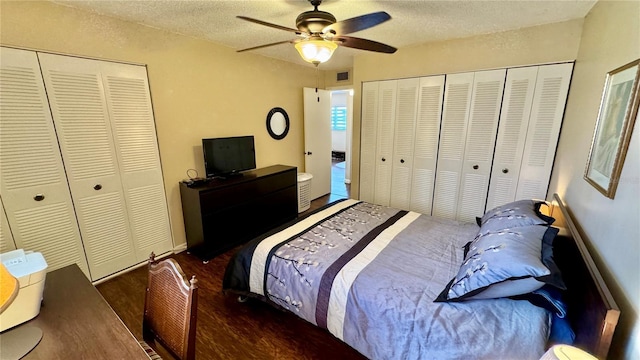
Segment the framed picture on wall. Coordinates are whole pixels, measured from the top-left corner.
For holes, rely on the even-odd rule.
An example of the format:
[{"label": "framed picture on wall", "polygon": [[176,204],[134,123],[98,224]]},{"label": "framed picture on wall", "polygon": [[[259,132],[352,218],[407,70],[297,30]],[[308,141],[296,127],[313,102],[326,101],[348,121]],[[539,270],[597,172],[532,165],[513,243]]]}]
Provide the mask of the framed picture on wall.
[{"label": "framed picture on wall", "polygon": [[607,74],[598,116],[584,178],[588,182],[607,197],[613,199],[615,194],[628,148],[640,101],[639,86],[639,67],[640,59],[639,59],[613,70]]}]

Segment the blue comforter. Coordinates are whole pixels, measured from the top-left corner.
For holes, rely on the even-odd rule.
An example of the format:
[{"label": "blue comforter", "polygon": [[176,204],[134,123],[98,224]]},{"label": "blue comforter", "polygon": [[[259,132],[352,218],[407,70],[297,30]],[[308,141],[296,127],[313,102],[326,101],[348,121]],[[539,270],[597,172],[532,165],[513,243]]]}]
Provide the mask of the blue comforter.
[{"label": "blue comforter", "polygon": [[223,286],[226,290],[261,297],[328,331],[371,359],[538,359],[544,352],[549,330],[549,312],[528,302],[508,299],[475,300],[458,303],[436,303],[432,302],[458,270],[463,256],[462,246],[474,237],[478,229],[476,224],[466,224],[353,200],[335,202],[305,218],[273,231],[253,241],[234,256],[228,266]]}]

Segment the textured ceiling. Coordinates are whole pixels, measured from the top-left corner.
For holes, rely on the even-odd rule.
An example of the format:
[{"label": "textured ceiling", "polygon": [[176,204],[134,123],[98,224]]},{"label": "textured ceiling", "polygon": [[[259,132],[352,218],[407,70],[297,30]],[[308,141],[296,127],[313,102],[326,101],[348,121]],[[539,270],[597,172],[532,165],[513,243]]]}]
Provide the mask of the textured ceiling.
[{"label": "textured ceiling", "polygon": [[[527,27],[585,17],[597,0],[524,1],[520,0],[492,1],[437,1],[423,0],[401,1],[361,0],[324,0],[319,9],[333,14],[338,21],[377,11],[385,11],[391,15],[392,19],[380,25],[350,35],[381,42],[396,47],[401,51],[403,47],[434,41],[466,37]],[[295,20],[298,14],[313,9],[307,0],[271,0],[267,1],[247,0],[181,0],[127,1],[93,0],[89,1],[54,1],[64,5],[84,9],[149,26],[203,39],[232,48],[236,50],[295,38],[295,34],[236,19],[237,14],[288,27],[295,28]],[[313,66],[302,61],[291,43],[251,51],[258,54],[300,64]],[[344,69],[352,66],[353,57],[366,51],[340,47],[327,63],[320,65],[324,69]]]}]

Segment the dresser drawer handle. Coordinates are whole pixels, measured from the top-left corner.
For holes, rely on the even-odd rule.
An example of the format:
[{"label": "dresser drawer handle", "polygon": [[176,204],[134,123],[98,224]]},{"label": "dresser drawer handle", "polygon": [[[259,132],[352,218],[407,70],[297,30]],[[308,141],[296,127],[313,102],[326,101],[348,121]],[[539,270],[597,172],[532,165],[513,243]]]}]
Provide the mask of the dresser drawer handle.
[{"label": "dresser drawer handle", "polygon": [[44,194],[37,194],[32,198],[36,201],[41,201],[45,199],[45,198]]},{"label": "dresser drawer handle", "polygon": [[102,189],[102,185],[101,184],[97,184],[92,188],[97,191]]}]

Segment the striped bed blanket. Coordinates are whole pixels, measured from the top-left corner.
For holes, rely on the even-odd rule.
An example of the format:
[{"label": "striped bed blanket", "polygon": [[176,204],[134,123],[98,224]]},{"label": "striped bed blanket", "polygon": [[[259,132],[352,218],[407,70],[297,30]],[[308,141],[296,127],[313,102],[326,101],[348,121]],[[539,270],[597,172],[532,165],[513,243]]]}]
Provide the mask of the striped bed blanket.
[{"label": "striped bed blanket", "polygon": [[457,272],[463,257],[463,246],[479,231],[477,226],[353,200],[345,200],[332,203],[303,218],[254,239],[233,256],[226,270],[223,287],[226,291],[255,296],[292,312],[309,322],[325,329],[369,358],[378,359],[538,359],[544,352],[549,330],[549,313],[527,302],[508,299],[476,300],[454,303],[437,303],[433,301]]}]

